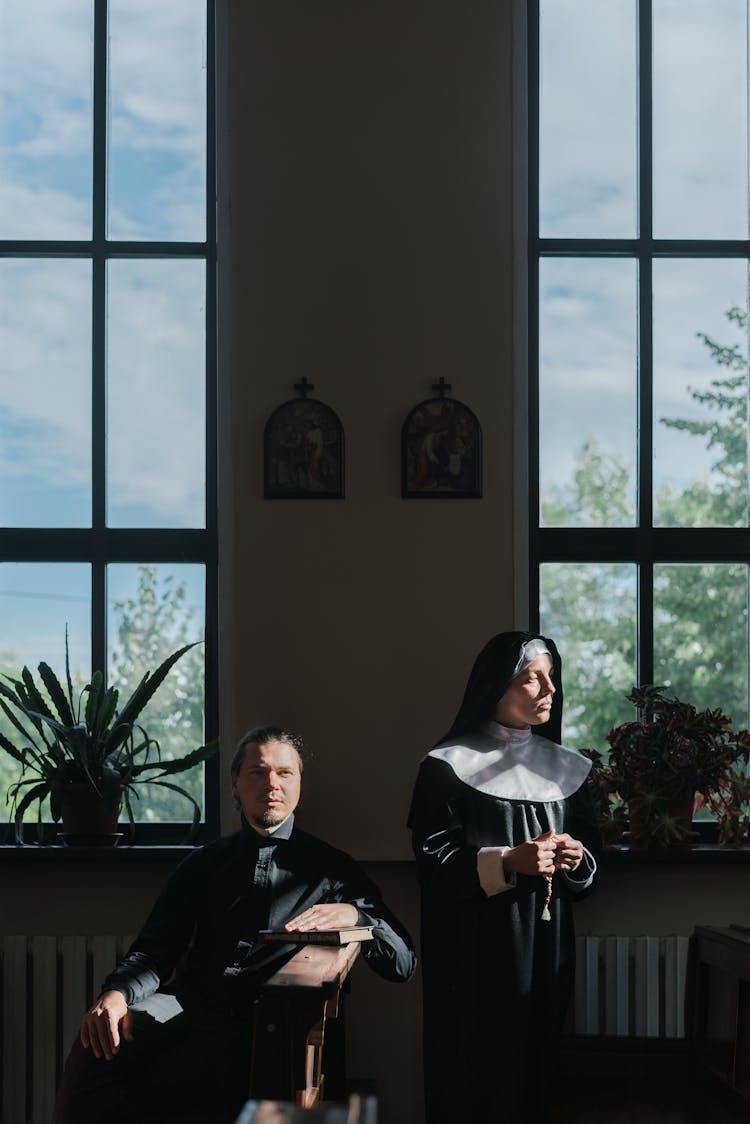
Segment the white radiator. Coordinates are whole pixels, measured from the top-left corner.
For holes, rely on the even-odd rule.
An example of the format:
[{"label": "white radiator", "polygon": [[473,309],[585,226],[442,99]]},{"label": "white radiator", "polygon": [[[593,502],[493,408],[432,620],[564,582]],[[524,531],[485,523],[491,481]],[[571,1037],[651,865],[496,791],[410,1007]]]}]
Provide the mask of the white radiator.
[{"label": "white radiator", "polygon": [[688,948],[688,937],[671,935],[662,937],[646,936],[580,936],[576,938],[577,949],[576,980],[573,1007],[566,1031],[573,1034],[674,1039],[685,1037],[684,1007]]},{"label": "white radiator", "polygon": [[67,1053],[79,1027],[82,1016],[100,990],[101,983],[131,942],[131,937],[100,936],[94,937],[0,936],[2,1017],[0,1023],[0,1054],[2,1061],[0,1096],[0,1124],[49,1124],[57,1084]]}]

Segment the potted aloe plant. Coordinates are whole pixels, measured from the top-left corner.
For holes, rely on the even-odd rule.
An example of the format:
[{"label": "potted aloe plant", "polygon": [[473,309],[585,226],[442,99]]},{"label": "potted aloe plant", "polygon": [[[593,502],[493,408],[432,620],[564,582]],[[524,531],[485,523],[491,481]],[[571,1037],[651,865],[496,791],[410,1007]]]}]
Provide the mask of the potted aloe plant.
[{"label": "potted aloe plant", "polygon": [[104,687],[103,674],[97,670],[80,691],[75,691],[70,671],[68,644],[66,635],[65,688],[47,663],[37,665],[41,687],[26,666],[18,679],[5,675],[6,684],[0,680],[0,706],[12,729],[10,737],[0,733],[0,747],[20,764],[20,776],[8,789],[6,800],[10,805],[17,843],[23,843],[23,817],[35,803],[40,826],[42,804],[48,796],[53,822],[62,821],[65,842],[114,842],[121,804],[132,827],[134,820],[132,801],[140,785],[156,785],[176,792],[192,805],[192,831],[198,827],[201,808],[186,789],[166,779],[197,766],[215,753],[219,744],[212,742],[177,758],[163,757],[160,746],[137,721],[173,666],[194,644],[183,646],[166,658],[153,672],[147,672],[122,706],[116,687]]},{"label": "potted aloe plant", "polygon": [[706,805],[717,819],[719,843],[737,845],[747,838],[750,786],[747,775],[750,752],[750,735],[747,730],[733,731],[730,718],[720,709],[699,711],[693,706],[667,694],[664,687],[647,685],[634,688],[627,697],[640,711],[637,719],[614,728],[607,737],[610,747],[608,762],[595,749],[587,752],[594,762],[590,784],[598,808],[605,842],[615,842],[628,822],[631,840],[637,846],[669,846],[687,842],[691,836],[693,811]]}]

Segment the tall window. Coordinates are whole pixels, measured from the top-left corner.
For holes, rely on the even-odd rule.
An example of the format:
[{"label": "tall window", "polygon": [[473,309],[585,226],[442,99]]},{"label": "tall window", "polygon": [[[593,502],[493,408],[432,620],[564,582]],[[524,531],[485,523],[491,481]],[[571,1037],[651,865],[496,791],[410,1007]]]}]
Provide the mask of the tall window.
[{"label": "tall window", "polygon": [[747,378],[748,364],[748,20],[746,0],[544,0],[532,5],[530,36],[531,509],[532,615],[566,652],[566,737],[570,744],[605,749],[608,729],[633,715],[625,696],[635,682],[660,682],[697,707],[720,706],[742,727],[748,720],[748,504]]},{"label": "tall window", "polygon": [[[212,0],[160,4],[137,0],[0,0],[0,671],[17,675],[24,663],[33,670],[41,659],[63,672],[67,627],[73,676],[85,680],[99,667],[125,692],[178,645],[203,640],[179,662],[148,712],[148,728],[166,756],[179,755],[217,733],[216,665],[215,260]],[[167,838],[165,825],[190,818],[191,808],[175,794],[145,789],[135,811],[154,838]],[[194,776],[191,790],[214,827],[218,819],[216,793],[205,795],[202,775]],[[12,763],[0,752],[0,793],[14,779]]]}]

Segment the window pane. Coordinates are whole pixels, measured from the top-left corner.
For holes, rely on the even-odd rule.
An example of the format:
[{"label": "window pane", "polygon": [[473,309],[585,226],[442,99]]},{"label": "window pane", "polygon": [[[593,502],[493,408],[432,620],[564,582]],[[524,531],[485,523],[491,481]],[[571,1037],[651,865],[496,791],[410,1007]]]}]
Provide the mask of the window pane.
[{"label": "window pane", "polygon": [[747,0],[653,0],[653,129],[654,235],[667,238],[746,238],[748,229],[747,132]]},{"label": "window pane", "polygon": [[206,119],[206,0],[182,0],[178,3],[155,4],[149,0],[110,0],[109,105],[110,110],[108,231],[111,239],[199,241],[205,239]]},{"label": "window pane", "polygon": [[92,149],[92,74],[93,0],[0,0],[0,239],[85,239],[91,237]]},{"label": "window pane", "polygon": [[[90,567],[86,564],[48,563],[1,563],[0,568],[0,619],[2,623],[2,638],[0,642],[0,673],[17,678],[23,666],[29,667],[38,684],[37,665],[44,659],[61,679],[65,677],[65,632],[68,628],[71,674],[75,684],[82,686],[90,678],[91,590]],[[4,803],[8,785],[18,778],[18,769],[14,760],[0,748],[0,806],[4,809],[0,818],[5,819],[9,810]],[[15,744],[18,735],[4,713],[0,711],[0,731]],[[36,806],[28,814],[28,820],[36,819]]]},{"label": "window pane", "polygon": [[748,720],[748,601],[747,566],[740,564],[705,563],[701,564],[662,564],[654,567],[654,681],[667,685],[680,699],[700,709],[721,707],[732,718],[735,728],[746,727]]},{"label": "window pane", "polygon": [[[203,565],[167,564],[108,565],[107,579],[109,683],[119,689],[121,705],[148,671],[154,672],[161,662],[181,646],[203,639],[205,612],[205,573]],[[140,717],[139,723],[159,744],[162,758],[179,758],[204,743],[204,649],[201,643],[179,659]],[[191,820],[192,806],[187,799],[168,789],[154,784],[138,786],[139,798],[132,801],[135,820],[158,822]],[[203,768],[166,778],[183,788],[203,807]]]},{"label": "window pane", "polygon": [[548,526],[632,526],[635,520],[635,483],[637,408],[636,273],[634,261],[611,259],[543,259],[540,263],[540,483],[542,524]]},{"label": "window pane", "polygon": [[120,527],[199,527],[205,525],[205,264],[196,260],[142,261],[123,260],[109,262],[107,299],[108,317],[107,348],[108,525]]},{"label": "window pane", "polygon": [[3,358],[3,373],[0,379],[0,526],[79,527],[91,524],[91,265],[85,261],[3,259],[0,263],[0,352]]},{"label": "window pane", "polygon": [[554,640],[561,654],[564,685],[563,742],[574,748],[595,748],[602,752],[607,751],[606,735],[615,725],[633,718],[633,707],[625,698],[636,682],[637,571],[633,564],[547,563],[540,567],[540,631]]},{"label": "window pane", "polygon": [[542,0],[540,7],[541,58],[540,63],[540,234],[550,237],[633,237],[636,231],[636,16],[634,0]]},{"label": "window pane", "polygon": [[747,262],[732,260],[654,261],[654,516],[657,526],[745,526],[747,522]]}]

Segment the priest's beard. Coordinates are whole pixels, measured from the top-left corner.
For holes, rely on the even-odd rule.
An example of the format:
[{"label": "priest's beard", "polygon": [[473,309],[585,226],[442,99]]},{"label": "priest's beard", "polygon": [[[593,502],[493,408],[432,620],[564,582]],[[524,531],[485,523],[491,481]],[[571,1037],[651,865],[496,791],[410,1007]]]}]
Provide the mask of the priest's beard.
[{"label": "priest's beard", "polygon": [[268,807],[262,813],[254,818],[254,822],[256,826],[268,829],[279,825],[288,817],[289,813],[285,810]]}]

